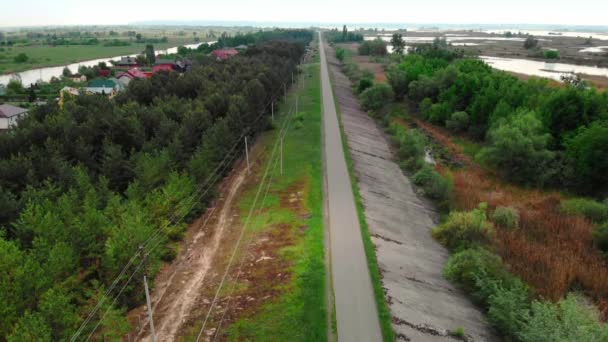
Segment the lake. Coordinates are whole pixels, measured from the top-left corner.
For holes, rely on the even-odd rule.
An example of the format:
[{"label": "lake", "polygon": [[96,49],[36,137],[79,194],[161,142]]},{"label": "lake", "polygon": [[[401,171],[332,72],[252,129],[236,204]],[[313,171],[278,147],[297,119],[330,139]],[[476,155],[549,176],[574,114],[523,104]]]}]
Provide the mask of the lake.
[{"label": "lake", "polygon": [[[17,73],[21,79],[23,85],[27,88],[30,84],[35,83],[39,80],[46,82],[50,81],[52,77],[61,77],[65,66],[56,66],[54,67],[47,67],[29,70]],[[136,53],[132,55],[124,55],[107,58],[102,58],[93,60],[83,61],[67,65],[68,69],[73,73],[77,73],[80,66],[85,66],[90,67],[99,64],[100,62],[104,62],[110,65],[110,61],[119,59],[122,57],[135,57]],[[155,51],[156,55],[173,54],[177,53],[178,47],[173,47],[168,49]],[[6,75],[0,75],[0,84],[8,84],[14,74],[8,74]],[[203,44],[204,43],[189,44],[183,46],[194,49]],[[212,44],[216,42],[206,42]]]},{"label": "lake", "polygon": [[549,78],[556,80],[561,80],[561,76],[564,75],[579,73],[591,75],[608,77],[608,68],[602,68],[594,66],[586,66],[570,64],[545,62],[532,60],[508,58],[484,56],[478,57],[483,60],[491,66],[497,69],[524,74]]}]

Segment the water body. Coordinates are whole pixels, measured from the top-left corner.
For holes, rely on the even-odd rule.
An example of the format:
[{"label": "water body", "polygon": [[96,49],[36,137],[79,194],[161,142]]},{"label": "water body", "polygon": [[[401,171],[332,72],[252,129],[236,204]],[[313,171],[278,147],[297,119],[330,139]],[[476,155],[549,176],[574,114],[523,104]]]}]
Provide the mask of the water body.
[{"label": "water body", "polygon": [[601,53],[608,52],[608,46],[599,46],[595,47],[589,47],[581,50],[578,52],[585,53]]},{"label": "water body", "polygon": [[578,73],[586,74],[590,75],[608,77],[608,68],[602,68],[594,66],[587,66],[559,63],[554,63],[530,60],[484,56],[479,57],[494,68],[506,71],[548,78],[556,80],[561,80],[561,75],[570,75]]},{"label": "water body", "polygon": [[590,32],[578,31],[558,31],[536,30],[530,30],[508,29],[502,29],[500,30],[483,30],[482,32],[494,34],[503,34],[510,31],[515,33],[520,32],[524,34],[528,34],[536,36],[553,37],[572,37],[576,38],[578,37],[587,38],[591,36],[595,39],[604,40],[608,40],[608,32],[596,32],[588,31]]},{"label": "water body", "polygon": [[[68,67],[72,73],[77,73],[80,66],[85,66],[90,67],[98,64],[101,62],[110,63],[110,61],[119,59],[122,57],[135,57],[136,53],[131,55],[122,55],[109,58],[104,58],[79,62],[63,66],[47,67],[29,70],[13,74],[0,75],[0,84],[8,84],[11,79],[15,75],[19,76],[24,86],[28,86],[41,80],[45,82],[50,81],[52,77],[59,77],[62,75],[64,67]],[[156,55],[173,54],[177,53],[178,46],[162,50],[155,50]],[[197,43],[195,44],[191,44],[183,45],[189,48],[194,49],[205,43]],[[214,42],[206,42],[209,44],[216,43]]]}]

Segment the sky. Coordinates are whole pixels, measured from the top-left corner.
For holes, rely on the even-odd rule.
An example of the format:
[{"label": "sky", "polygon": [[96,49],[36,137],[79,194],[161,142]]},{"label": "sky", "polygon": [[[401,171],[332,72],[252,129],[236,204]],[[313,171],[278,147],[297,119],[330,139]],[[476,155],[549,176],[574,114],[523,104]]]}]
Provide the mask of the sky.
[{"label": "sky", "polygon": [[89,25],[121,25],[136,22],[156,20],[189,21],[198,20],[276,22],[355,23],[405,23],[424,24],[435,23],[458,24],[526,24],[573,25],[608,25],[608,0],[416,0],[310,0],[302,1],[270,0],[185,0],[173,1],[141,0],[0,0],[0,26]]}]

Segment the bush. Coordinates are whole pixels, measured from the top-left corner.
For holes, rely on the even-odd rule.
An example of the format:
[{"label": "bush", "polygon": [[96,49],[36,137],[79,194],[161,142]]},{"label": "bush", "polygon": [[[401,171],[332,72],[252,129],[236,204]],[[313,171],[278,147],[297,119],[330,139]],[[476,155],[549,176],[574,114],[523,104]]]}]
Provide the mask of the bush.
[{"label": "bush", "polygon": [[425,156],[426,140],[426,136],[417,129],[409,129],[398,137],[399,147],[398,154],[400,158],[405,159],[421,159]]},{"label": "bush", "polygon": [[456,112],[451,115],[451,118],[445,121],[445,124],[448,129],[455,131],[464,131],[468,128],[469,124],[469,116],[466,112],[460,111],[462,112]]},{"label": "bush", "polygon": [[468,212],[454,212],[450,213],[446,221],[442,224],[434,228],[432,232],[435,238],[450,250],[460,250],[470,248],[488,242],[493,231],[493,227],[492,223],[488,221],[486,213],[487,203],[480,203],[478,208]]},{"label": "bush", "polygon": [[600,223],[608,220],[608,205],[591,199],[581,198],[575,198],[571,199],[565,200],[561,202],[561,210],[569,214],[576,215],[581,215],[593,222]]},{"label": "bush", "polygon": [[336,58],[342,62],[344,60],[345,54],[345,50],[342,48],[337,48],[336,51]]},{"label": "bush", "polygon": [[549,51],[545,51],[544,56],[547,59],[559,59],[560,57],[560,52],[556,50],[547,50]]},{"label": "bush", "polygon": [[362,42],[358,50],[360,55],[366,55],[383,56],[387,55],[387,43],[378,37],[377,39]]},{"label": "bush", "polygon": [[492,216],[492,219],[494,223],[502,227],[510,229],[515,229],[519,227],[519,214],[517,210],[513,208],[509,207],[503,207],[501,206],[496,208]]},{"label": "bush", "polygon": [[482,277],[493,280],[501,279],[505,276],[504,266],[500,257],[483,248],[470,248],[454,254],[450,256],[444,268],[444,274],[445,278],[455,283],[467,292],[472,294],[479,300],[485,301],[486,297],[475,296],[480,291],[478,279]]},{"label": "bush", "polygon": [[364,110],[377,110],[381,108],[386,104],[392,101],[394,97],[393,92],[389,85],[383,84],[377,84],[367,89],[360,95],[361,99],[362,106]]},{"label": "bush", "polygon": [[357,85],[357,93],[361,93],[374,85],[373,80],[369,78],[365,77],[360,79]]},{"label": "bush", "polygon": [[390,70],[387,74],[388,81],[392,88],[395,95],[395,100],[402,100],[407,92],[409,86],[409,82],[406,71],[396,67]]},{"label": "bush", "polygon": [[594,228],[592,235],[595,244],[598,249],[599,249],[607,255],[608,255],[608,222],[606,222]]},{"label": "bush", "polygon": [[434,170],[429,166],[428,165],[424,165],[424,166],[420,168],[418,172],[413,176],[413,183],[419,186],[423,186],[430,183],[431,182],[433,178],[433,174]]},{"label": "bush", "polygon": [[430,179],[423,187],[425,195],[434,200],[441,202],[446,201],[449,197],[452,187],[451,181],[444,177],[437,172],[433,171]]},{"label": "bush", "polygon": [[503,283],[498,283],[494,288],[494,293],[489,296],[487,304],[488,308],[488,316],[493,325],[504,334],[515,337],[525,323],[530,310],[530,293],[526,285],[517,278],[507,286],[504,286]]},{"label": "bush", "polygon": [[29,57],[24,53],[20,53],[14,57],[14,62],[17,63],[24,63],[28,61]]},{"label": "bush", "polygon": [[561,300],[557,303],[536,301],[532,303],[530,315],[524,324],[518,336],[520,340],[525,342],[576,341],[608,341],[608,325],[601,324],[598,311],[592,305],[585,303],[585,300],[576,295],[570,294],[566,298]]}]

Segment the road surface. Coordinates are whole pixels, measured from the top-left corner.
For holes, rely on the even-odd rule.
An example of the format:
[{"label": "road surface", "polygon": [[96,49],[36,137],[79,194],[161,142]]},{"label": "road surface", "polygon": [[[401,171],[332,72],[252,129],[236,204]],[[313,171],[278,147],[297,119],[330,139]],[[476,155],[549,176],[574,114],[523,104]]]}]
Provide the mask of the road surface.
[{"label": "road surface", "polygon": [[322,40],[320,40],[322,103],[323,101],[324,134],[325,174],[327,185],[327,194],[329,221],[331,263],[338,336],[338,341],[378,341],[382,340],[376,304],[366,258],[350,179],[345,159],[339,124],[337,116],[324,48]]}]

